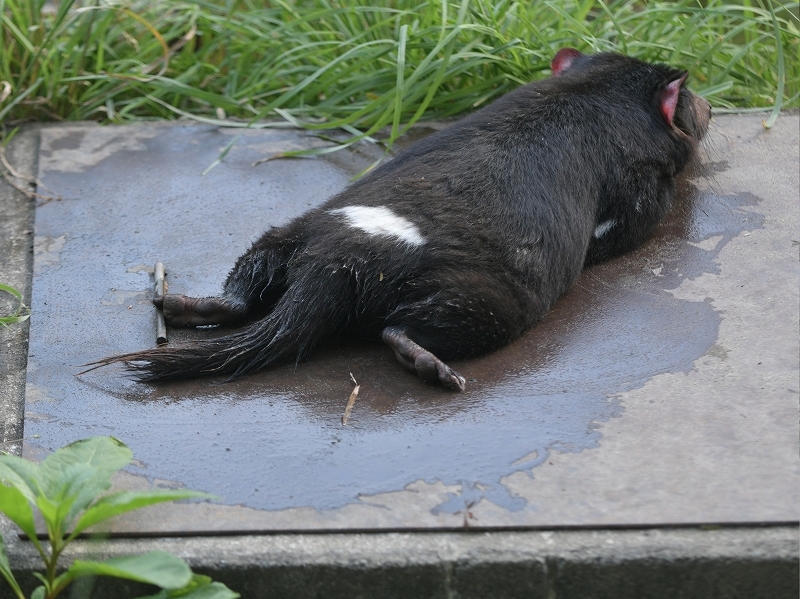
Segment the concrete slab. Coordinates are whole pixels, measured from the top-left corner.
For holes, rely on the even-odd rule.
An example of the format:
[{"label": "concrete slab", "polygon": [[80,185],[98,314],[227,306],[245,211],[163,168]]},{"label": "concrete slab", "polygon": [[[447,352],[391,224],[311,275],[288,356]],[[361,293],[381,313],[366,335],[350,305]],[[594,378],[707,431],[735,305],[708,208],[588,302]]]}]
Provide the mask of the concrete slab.
[{"label": "concrete slab", "polygon": [[[131,446],[139,462],[117,482],[121,486],[186,486],[219,494],[223,503],[156,507],[114,524],[113,533],[154,534],[297,530],[379,530],[796,522],[798,518],[797,364],[798,346],[797,197],[798,117],[786,116],[768,133],[756,118],[718,119],[707,148],[709,175],[684,182],[679,204],[655,237],[640,250],[587,271],[543,324],[510,347],[485,358],[455,365],[470,381],[467,392],[453,395],[426,386],[397,367],[390,351],[379,344],[346,342],[323,348],[306,364],[270,370],[232,384],[207,381],[150,387],[133,383],[108,369],[75,378],[81,364],[103,356],[153,345],[154,331],[149,270],[157,259],[167,264],[171,293],[215,294],[230,265],[258,233],[321,202],[377,155],[369,147],[325,160],[286,160],[251,166],[268,153],[309,146],[319,140],[291,131],[250,131],[240,137],[221,165],[200,175],[237,132],[192,126],[99,127],[88,125],[44,128],[38,175],[64,199],[37,206],[32,330],[26,397],[25,452],[32,457],[92,434],[114,434]],[[363,386],[349,426],[339,422],[351,387],[350,370]]]}]

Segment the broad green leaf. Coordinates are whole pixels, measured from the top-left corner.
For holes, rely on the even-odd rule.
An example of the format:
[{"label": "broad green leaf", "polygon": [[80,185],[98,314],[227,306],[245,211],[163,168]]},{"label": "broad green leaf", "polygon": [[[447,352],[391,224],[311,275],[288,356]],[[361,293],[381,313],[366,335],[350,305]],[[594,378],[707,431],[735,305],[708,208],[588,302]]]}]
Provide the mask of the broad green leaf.
[{"label": "broad green leaf", "polygon": [[59,449],[44,459],[40,466],[40,476],[49,498],[71,499],[65,510],[60,510],[65,522],[69,522],[98,496],[111,487],[110,477],[113,473],[130,463],[133,454],[128,447],[114,437],[94,437],[76,442]]},{"label": "broad green leaf", "polygon": [[179,589],[186,586],[191,581],[192,573],[188,565],[181,559],[168,553],[160,551],[152,551],[143,555],[114,558],[101,562],[76,560],[62,576],[67,582],[79,577],[93,575],[105,575],[152,584],[168,589]]},{"label": "broad green leaf", "polygon": [[45,587],[43,586],[38,586],[34,591],[31,596],[31,599],[44,599],[45,597]]},{"label": "broad green leaf", "polygon": [[81,532],[87,528],[114,516],[154,504],[184,499],[197,498],[210,499],[214,496],[200,492],[188,490],[176,490],[160,489],[149,491],[123,491],[103,497],[83,513],[73,529],[73,536]]},{"label": "broad green leaf", "polygon": [[155,595],[137,598],[140,599],[236,599],[241,596],[221,583],[212,581],[209,577],[201,575],[194,574],[190,583],[181,589],[167,590],[163,590]]},{"label": "broad green leaf", "polygon": [[0,536],[0,573],[12,588],[17,596],[23,599],[25,598],[16,580],[13,575],[2,538]]},{"label": "broad green leaf", "polygon": [[34,503],[36,495],[40,495],[40,474],[38,465],[28,460],[15,456],[6,454],[0,456],[0,479],[5,480],[20,491],[30,503]]},{"label": "broad green leaf", "polygon": [[65,484],[66,469],[70,466],[76,464],[85,464],[108,476],[129,464],[133,456],[131,450],[120,441],[112,437],[93,437],[78,441],[57,450],[45,458],[40,465],[42,483],[58,488]]},{"label": "broad green leaf", "polygon": [[51,488],[49,493],[36,497],[36,503],[50,531],[60,537],[66,531],[69,525],[68,514],[76,510],[76,501],[78,497],[92,492],[90,500],[95,496],[105,490],[107,485],[97,485],[97,470],[84,464],[74,464],[65,468],[63,484],[60,488]]},{"label": "broad green leaf", "polygon": [[96,498],[110,488],[111,484],[110,478],[106,473],[98,472],[96,468],[85,464],[76,464],[65,467],[63,485],[52,499],[58,504],[58,512],[59,522],[64,522],[64,531],[68,529],[75,516]]},{"label": "broad green leaf", "polygon": [[33,512],[27,499],[23,493],[16,487],[10,487],[0,484],[0,510],[5,514],[31,538],[34,538],[36,534]]}]

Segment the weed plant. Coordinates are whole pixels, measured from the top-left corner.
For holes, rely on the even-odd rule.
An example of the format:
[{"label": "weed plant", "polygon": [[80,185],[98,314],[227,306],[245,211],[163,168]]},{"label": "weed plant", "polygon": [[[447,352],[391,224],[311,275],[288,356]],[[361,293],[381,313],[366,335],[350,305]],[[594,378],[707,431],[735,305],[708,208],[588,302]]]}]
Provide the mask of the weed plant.
[{"label": "weed plant", "polygon": [[571,46],[587,52],[615,50],[649,61],[662,61],[689,69],[693,88],[719,109],[775,108],[799,106],[800,93],[798,4],[765,0],[736,2],[595,0],[526,2],[509,0],[348,0],[65,0],[48,4],[43,0],[0,0],[0,123],[27,120],[93,120],[121,122],[147,118],[173,118],[184,116],[231,125],[230,116],[250,124],[267,118],[312,129],[338,127],[368,134],[390,125],[393,137],[422,117],[442,118],[472,110],[521,84],[548,75],[550,59],[560,47]]},{"label": "weed plant", "polygon": [[[129,448],[113,437],[94,437],[75,442],[50,454],[39,464],[8,454],[0,454],[0,477],[6,484],[0,483],[0,510],[25,533],[41,559],[45,573],[33,573],[42,584],[32,591],[29,599],[56,599],[75,581],[107,576],[151,584],[161,588],[160,593],[139,599],[237,599],[240,595],[205,576],[194,574],[186,563],[176,556],[160,551],[153,551],[140,555],[123,556],[100,561],[75,560],[66,569],[59,563],[64,550],[81,534],[113,517],[154,504],[184,499],[211,498],[207,494],[184,489],[173,490],[165,489],[109,492],[113,474],[130,463],[133,457]],[[0,573],[17,599],[25,599],[25,594],[13,573],[2,538],[0,541]],[[46,542],[41,541],[35,518],[37,512],[46,530]]]},{"label": "weed plant", "polygon": [[23,321],[29,318],[29,313],[26,313],[27,308],[22,302],[22,294],[14,288],[10,286],[0,283],[0,294],[7,294],[12,296],[18,305],[10,315],[0,313],[0,326],[7,326],[11,324],[15,324]]}]

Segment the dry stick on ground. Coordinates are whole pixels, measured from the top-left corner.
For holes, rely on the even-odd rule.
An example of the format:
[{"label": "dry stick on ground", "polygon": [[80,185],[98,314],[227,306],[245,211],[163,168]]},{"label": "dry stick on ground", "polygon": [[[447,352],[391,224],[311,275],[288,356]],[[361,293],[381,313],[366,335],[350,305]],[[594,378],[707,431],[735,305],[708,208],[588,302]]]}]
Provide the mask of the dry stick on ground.
[{"label": "dry stick on ground", "polygon": [[[2,170],[2,175],[10,185],[28,197],[41,199],[47,202],[54,200],[60,200],[63,198],[48,188],[36,177],[32,175],[26,175],[18,172],[7,160],[4,147],[0,145],[0,161],[6,170]],[[30,189],[20,186],[14,179],[25,181],[30,185],[36,184],[39,188],[52,192],[52,196],[45,195],[36,193]]]},{"label": "dry stick on ground", "polygon": [[360,387],[351,371],[350,377],[355,386],[349,397],[342,420],[342,425],[346,425],[353,407],[355,403]]}]

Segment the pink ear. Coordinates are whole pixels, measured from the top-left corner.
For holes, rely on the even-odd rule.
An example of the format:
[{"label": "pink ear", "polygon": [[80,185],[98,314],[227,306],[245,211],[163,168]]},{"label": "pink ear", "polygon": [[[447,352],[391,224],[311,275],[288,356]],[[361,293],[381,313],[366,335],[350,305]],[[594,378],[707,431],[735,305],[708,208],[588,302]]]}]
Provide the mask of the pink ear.
[{"label": "pink ear", "polygon": [[663,116],[668,125],[673,126],[674,115],[677,105],[681,88],[688,74],[686,71],[679,78],[675,79],[662,89],[660,95],[660,107]]},{"label": "pink ear", "polygon": [[570,67],[575,60],[583,56],[581,52],[572,48],[563,48],[556,54],[551,63],[551,68],[553,76],[557,76]]}]

